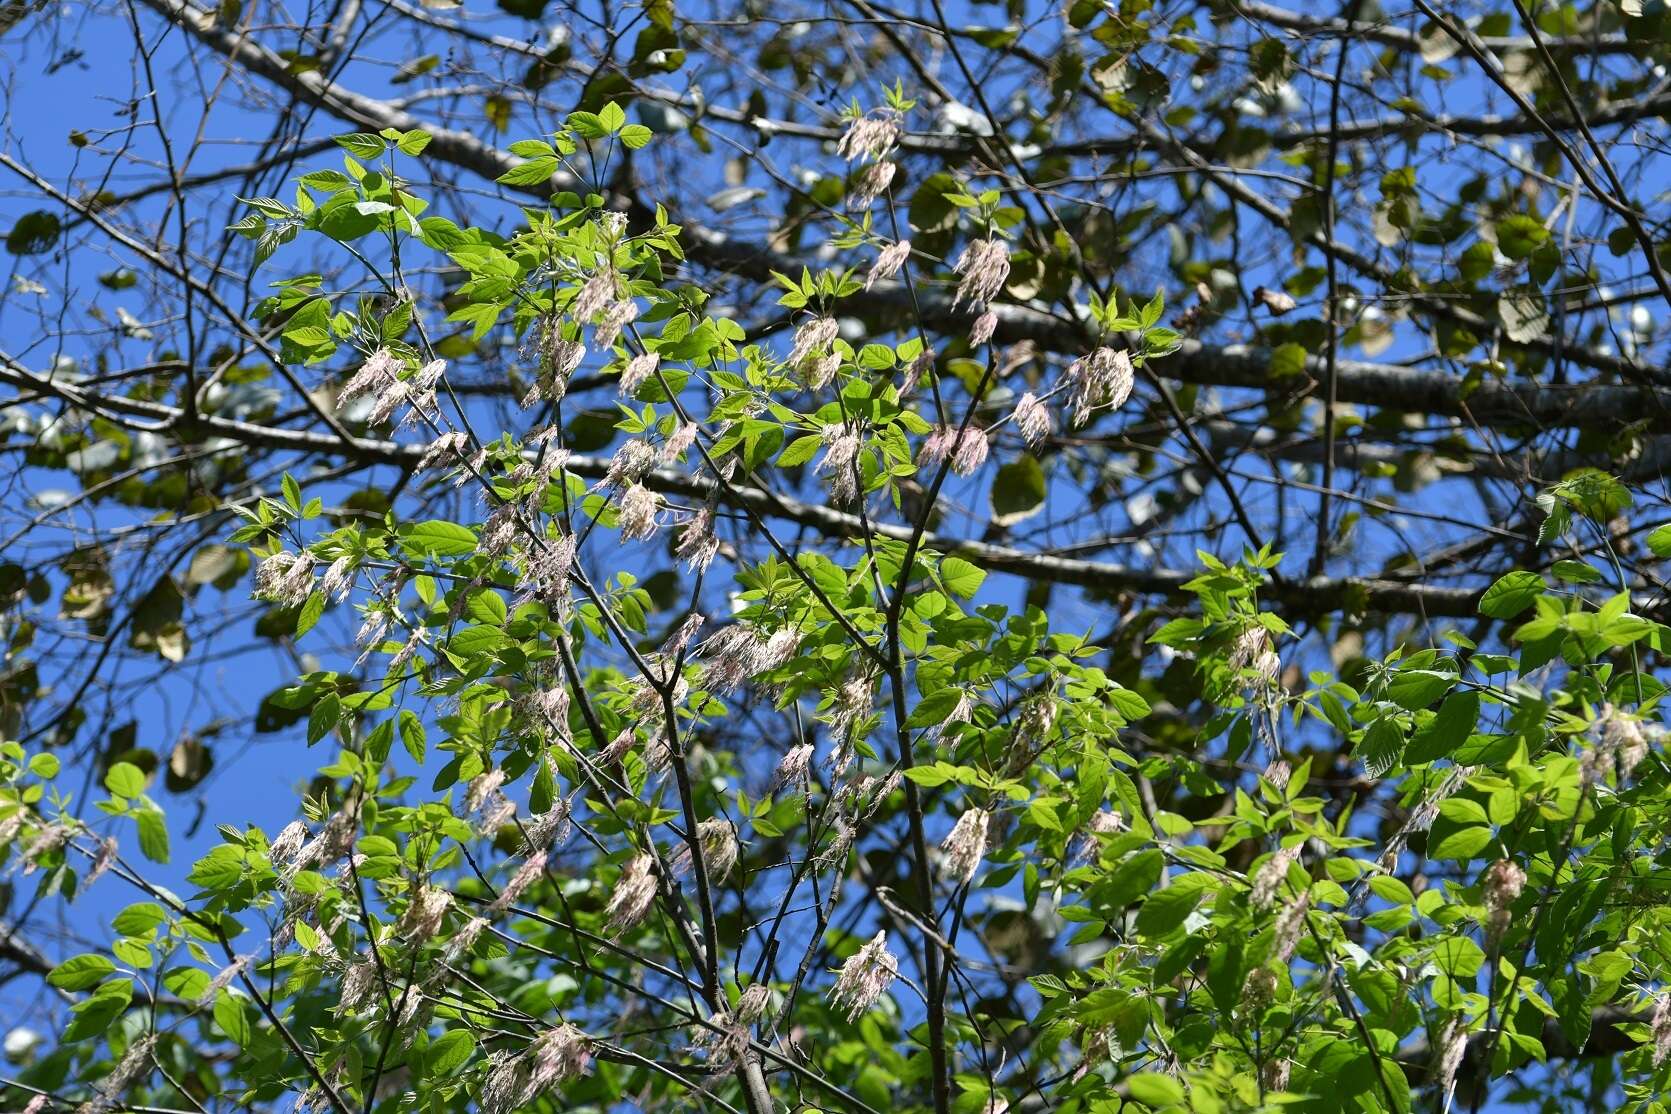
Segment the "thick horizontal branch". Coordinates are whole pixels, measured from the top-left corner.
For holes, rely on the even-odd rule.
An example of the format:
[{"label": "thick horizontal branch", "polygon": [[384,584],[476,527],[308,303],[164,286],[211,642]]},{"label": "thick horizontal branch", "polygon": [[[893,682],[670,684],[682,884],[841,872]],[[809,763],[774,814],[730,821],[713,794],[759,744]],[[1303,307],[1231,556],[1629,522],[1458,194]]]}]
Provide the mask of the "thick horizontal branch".
[{"label": "thick horizontal branch", "polygon": [[[35,391],[51,391],[82,410],[149,418],[177,436],[223,437],[248,445],[310,453],[415,468],[427,446],[370,438],[343,439],[330,433],[269,426],[210,415],[200,415],[193,421],[173,405],[119,397],[85,397],[68,384],[54,384],[13,364],[0,367],[0,381]],[[1140,567],[1063,557],[930,533],[922,544],[944,554],[955,554],[988,571],[1107,592],[1188,597],[1185,585],[1198,574],[1192,571]],[[1434,618],[1472,615],[1480,591],[1357,577],[1317,577],[1268,587],[1264,594],[1298,613],[1314,615],[1340,611],[1410,613]],[[871,522],[827,506],[799,501],[761,488],[733,483],[725,487],[710,480],[659,469],[643,478],[644,486],[663,494],[717,502],[806,526],[833,540],[861,540],[867,533],[904,542],[913,536],[909,526]],[[610,471],[608,458],[574,453],[565,468],[584,478],[601,479]]]},{"label": "thick horizontal branch", "polygon": [[[1270,24],[1302,34],[1324,34],[1355,37],[1405,50],[1421,51],[1426,44],[1420,36],[1393,24],[1395,16],[1372,22],[1356,22],[1349,29],[1344,20],[1333,17],[1321,17],[1253,0],[1234,0],[1231,6],[1237,14],[1255,22]],[[1544,39],[1544,47],[1557,51],[1574,51],[1589,54],[1649,54],[1655,45],[1645,40],[1631,40],[1621,35],[1602,35]],[[1486,49],[1498,53],[1533,50],[1535,45],[1528,36],[1483,36],[1479,39]]]},{"label": "thick horizontal branch", "polygon": [[[1337,141],[1348,142],[1425,132],[1474,137],[1525,135],[1540,131],[1545,124],[1574,129],[1576,122],[1556,116],[1540,121],[1524,115],[1480,115],[1421,114],[1413,111],[1345,125],[1336,132]],[[754,130],[764,136],[781,136],[833,144],[841,138],[845,127],[777,118],[709,102],[690,94],[641,83],[634,87],[640,97],[685,112],[693,120],[714,120]],[[390,5],[409,19],[502,51],[543,61],[548,51],[540,45],[474,30],[398,0]],[[1136,134],[1068,141],[1035,147],[1041,157],[1097,155],[1106,157],[1161,156],[1147,136]],[[981,151],[985,138],[974,134],[903,131],[896,142],[901,151],[961,158]],[[1593,126],[1645,119],[1671,110],[1671,92],[1599,107],[1586,121]],[[1289,150],[1327,140],[1328,130],[1294,127],[1271,130],[1267,139],[1273,150]],[[1369,40],[1415,47],[1415,37],[1397,28],[1359,24],[1356,32]],[[1220,158],[1223,142],[1198,138],[1187,143],[1199,156]],[[583,83],[595,77],[596,69],[572,57],[561,65]],[[1597,42],[1640,53],[1646,45],[1604,36]],[[1245,129],[1235,136],[1239,155],[1245,159],[1247,135]],[[1530,50],[1530,39],[1486,39],[1486,44],[1515,42]],[[1338,22],[1281,14],[1320,25]],[[1030,56],[1029,60],[1046,67],[1049,60]]]},{"label": "thick horizontal branch", "polygon": [[[1555,1018],[1546,1018],[1538,1038],[1550,1060],[1567,1060],[1613,1056],[1639,1048],[1640,1044],[1625,1033],[1621,1027],[1630,1024],[1649,1024],[1649,1016],[1610,1006],[1594,1009],[1591,1014],[1589,1031],[1582,1044],[1575,1044]],[[1434,1050],[1426,1039],[1401,1047],[1395,1056],[1413,1085],[1424,1084],[1435,1066]],[[1493,1031],[1483,1030],[1470,1035],[1463,1070],[1458,1074],[1466,1077],[1477,1075],[1480,1059],[1493,1041]]]},{"label": "thick horizontal branch", "polygon": [[[1360,361],[1343,361],[1338,368],[1338,401],[1453,417],[1497,428],[1612,427],[1639,422],[1650,432],[1671,433],[1671,390],[1639,386],[1545,385],[1486,383],[1474,388],[1459,376]],[[185,0],[144,0],[153,8],[232,60],[356,126],[372,130],[426,128],[433,134],[430,155],[493,180],[523,161],[465,132],[433,127],[391,104],[342,89],[314,72],[295,73],[277,53],[217,25],[209,15]],[[1197,384],[1262,389],[1285,395],[1304,393],[1325,372],[1322,359],[1308,355],[1303,378],[1274,379],[1268,351],[1250,346],[1215,346],[1187,340],[1180,350],[1155,367],[1161,375]],[[693,225],[687,225],[687,251],[704,265],[766,279],[773,269],[797,274],[803,261]],[[1005,340],[1028,339],[1056,352],[1077,353],[1093,340],[1086,325],[1025,306],[1000,305],[998,337]],[[949,293],[927,288],[914,301],[902,287],[883,284],[844,303],[859,312],[891,312],[904,322],[920,307],[929,326],[962,330],[969,316],[952,310]],[[518,192],[547,197],[550,185],[521,187]],[[1584,353],[1569,349],[1568,358],[1579,359]]]}]

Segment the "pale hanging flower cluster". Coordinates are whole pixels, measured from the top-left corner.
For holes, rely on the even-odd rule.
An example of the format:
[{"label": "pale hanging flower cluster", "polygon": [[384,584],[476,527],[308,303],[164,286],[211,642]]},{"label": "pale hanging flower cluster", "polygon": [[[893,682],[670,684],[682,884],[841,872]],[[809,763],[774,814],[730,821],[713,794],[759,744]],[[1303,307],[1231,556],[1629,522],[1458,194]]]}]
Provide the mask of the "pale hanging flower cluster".
[{"label": "pale hanging flower cluster", "polygon": [[397,927],[397,932],[406,939],[417,942],[427,941],[439,932],[447,913],[453,905],[452,895],[446,891],[436,887],[424,885],[417,887]]},{"label": "pale hanging flower cluster", "polygon": [[1280,674],[1281,667],[1280,658],[1272,648],[1268,634],[1263,626],[1253,625],[1243,630],[1237,637],[1232,647],[1229,662],[1231,669],[1238,672],[1250,669],[1257,675],[1248,686],[1251,691],[1274,686]]},{"label": "pale hanging flower cluster", "polygon": [[949,711],[941,722],[932,726],[928,732],[928,739],[936,745],[943,746],[955,741],[958,727],[972,722],[976,701],[975,696],[966,689],[958,688],[958,700]]},{"label": "pale hanging flower cluster", "polygon": [[657,519],[660,503],[655,493],[639,483],[632,483],[623,493],[620,500],[618,524],[623,541],[650,539],[655,535],[659,527]]},{"label": "pale hanging flower cluster", "polygon": [[207,1008],[213,1005],[218,995],[249,967],[254,957],[249,954],[239,954],[223,966],[210,981],[197,1000],[198,1008]]},{"label": "pale hanging flower cluster", "polygon": [[912,245],[910,239],[902,239],[882,249],[867,274],[864,285],[865,290],[870,290],[876,282],[894,277],[900,270],[909,257]]},{"label": "pale hanging flower cluster", "polygon": [[714,527],[715,520],[713,506],[705,504],[694,513],[681,529],[674,548],[675,556],[686,563],[687,568],[693,572],[704,573],[719,551],[719,540]]},{"label": "pale hanging flower cluster", "polygon": [[436,388],[445,371],[445,361],[437,359],[426,364],[408,379],[402,379],[399,373],[404,370],[404,363],[387,348],[378,348],[361,366],[342,388],[338,397],[339,406],[369,395],[374,401],[367,420],[375,426],[387,421],[403,406],[410,408],[402,424],[410,423],[420,417],[425,411],[434,409]]},{"label": "pale hanging flower cluster", "polygon": [[868,820],[903,783],[903,776],[896,770],[885,777],[867,774],[848,784],[840,792],[837,802],[845,814],[856,820]]},{"label": "pale hanging flower cluster", "polygon": [[485,917],[473,917],[449,936],[441,958],[441,967],[446,968],[456,967],[471,949],[488,923]]},{"label": "pale hanging flower cluster", "polygon": [[1289,961],[1306,927],[1306,918],[1309,907],[1310,897],[1309,893],[1301,893],[1286,905],[1277,918],[1273,928],[1273,938],[1270,955],[1278,962],[1285,963]]},{"label": "pale hanging flower cluster", "polygon": [[663,658],[669,660],[675,659],[690,646],[695,636],[705,624],[705,618],[699,611],[692,611],[669,636],[664,642],[659,651]]},{"label": "pale hanging flower cluster", "polygon": [[623,488],[639,481],[656,465],[658,454],[655,448],[647,442],[637,439],[628,439],[614,453],[605,477],[598,486],[603,489]]},{"label": "pale hanging flower cluster", "polygon": [[345,554],[333,561],[319,583],[319,590],[322,596],[341,602],[345,600],[353,586],[352,581],[354,566],[353,558]]},{"label": "pale hanging flower cluster", "polygon": [[824,426],[820,436],[825,447],[824,453],[814,469],[818,474],[828,474],[832,499],[838,502],[849,502],[858,495],[857,461],[861,445],[859,433],[842,423],[832,423]]},{"label": "pale hanging flower cluster", "polygon": [[414,424],[435,408],[435,389],[445,371],[445,360],[436,359],[426,364],[409,379],[392,378],[376,398],[367,420],[374,425],[382,425],[403,407],[407,408],[401,426]]},{"label": "pale hanging flower cluster", "polygon": [[380,347],[367,358],[338,392],[338,405],[342,406],[375,391],[382,392],[390,382],[395,381],[403,367],[402,361],[388,348]]},{"label": "pale hanging flower cluster", "polygon": [[990,450],[986,431],[971,424],[960,428],[945,426],[938,427],[925,438],[918,455],[919,465],[931,465],[950,458],[952,470],[960,476],[971,476],[986,460]]},{"label": "pale hanging flower cluster", "polygon": [[[828,722],[833,734],[845,743],[850,742],[855,731],[862,721],[872,713],[875,698],[876,678],[868,673],[856,673],[846,679],[837,690],[828,717]],[[846,768],[844,760],[836,772]],[[848,761],[852,757],[849,750]]]},{"label": "pale hanging flower cluster", "polygon": [[848,1022],[852,1022],[873,1006],[890,987],[898,975],[898,959],[888,951],[885,931],[879,931],[842,965],[830,994],[832,1003],[836,1008],[845,1010]]},{"label": "pale hanging flower cluster", "polygon": [[488,801],[492,793],[498,790],[504,783],[506,775],[502,768],[494,767],[472,778],[467,786],[463,807],[463,815],[478,813]]},{"label": "pale hanging flower cluster", "polygon": [[972,348],[976,348],[987,343],[994,335],[998,321],[996,312],[989,309],[977,317],[971,328],[969,336],[969,343]]},{"label": "pale hanging flower cluster", "polygon": [[77,1108],[77,1114],[102,1114],[121,1108],[123,1095],[135,1084],[150,1075],[152,1058],[157,1038],[150,1033],[134,1039],[128,1046],[121,1059],[97,1087],[95,1097]]},{"label": "pale hanging flower cluster", "polygon": [[650,910],[657,892],[654,859],[648,853],[640,853],[629,860],[616,883],[606,909],[606,915],[611,929],[617,933],[625,933],[641,923]]},{"label": "pale hanging flower cluster", "polygon": [[1091,353],[1072,362],[1066,372],[1075,425],[1083,425],[1094,410],[1104,406],[1119,409],[1129,398],[1134,384],[1134,369],[1129,354],[1123,350],[1115,351],[1107,347],[1099,347]]},{"label": "pale hanging flower cluster", "polygon": [[606,266],[591,275],[579,289],[571,306],[571,312],[576,321],[586,324],[593,323],[598,317],[612,309],[620,300],[620,277],[612,267]]},{"label": "pale hanging flower cluster", "polygon": [[1013,414],[1013,419],[1019,431],[1029,446],[1036,446],[1053,432],[1053,423],[1049,408],[1033,392],[1026,392],[1019,400]]},{"label": "pale hanging flower cluster", "polygon": [[536,599],[542,601],[554,613],[563,613],[567,608],[570,578],[574,568],[577,554],[577,542],[572,534],[564,534],[537,547],[526,559],[527,575],[524,582],[524,590],[517,599],[517,605]]},{"label": "pale hanging flower cluster", "polygon": [[1632,777],[1635,769],[1648,754],[1651,740],[1656,741],[1663,736],[1663,729],[1658,726],[1645,724],[1641,719],[1610,704],[1603,705],[1591,735],[1590,746],[1580,758],[1581,783],[1586,787],[1607,783],[1608,777],[1614,777],[1621,785]]},{"label": "pale hanging flower cluster", "polygon": [[1272,904],[1280,886],[1286,877],[1291,864],[1298,860],[1303,848],[1303,843],[1297,843],[1281,849],[1264,860],[1254,874],[1251,881],[1250,904],[1256,909],[1265,910]]},{"label": "pale hanging flower cluster", "polygon": [[699,429],[695,422],[683,422],[663,441],[659,454],[659,462],[664,466],[676,464],[695,443]]},{"label": "pale hanging flower cluster", "polygon": [[925,350],[913,360],[902,380],[900,387],[901,398],[908,397],[914,392],[925,374],[933,370],[936,357],[933,351]]},{"label": "pale hanging flower cluster", "polygon": [[591,1064],[591,1038],[577,1027],[566,1023],[541,1033],[520,1055],[502,1051],[491,1056],[479,1098],[479,1105],[483,1114],[504,1114],[524,1107],[552,1088],[584,1075]]},{"label": "pale hanging flower cluster", "polygon": [[543,876],[546,864],[546,856],[542,853],[530,856],[503,885],[493,902],[486,907],[489,918],[503,915]]},{"label": "pale hanging flower cluster", "polygon": [[[323,869],[338,861],[352,849],[358,817],[345,808],[335,813],[318,834],[299,847],[285,863],[290,873],[305,869]],[[280,833],[278,839],[287,845],[297,838],[292,829],[302,822],[298,821]],[[307,831],[304,825],[300,832],[305,836]]]},{"label": "pale hanging flower cluster", "polygon": [[890,187],[898,168],[894,162],[886,160],[878,160],[864,167],[859,171],[850,194],[850,203],[860,207],[868,207]]},{"label": "pale hanging flower cluster", "polygon": [[549,315],[541,321],[538,331],[538,356],[540,368],[529,390],[521,400],[521,405],[526,408],[541,400],[554,403],[559,401],[565,396],[569,379],[586,356],[585,345],[578,339],[568,339],[563,336],[561,316]]},{"label": "pale hanging flower cluster", "polygon": [[706,1052],[712,1064],[719,1065],[731,1063],[739,1059],[747,1049],[750,1038],[750,1027],[765,1018],[771,1002],[770,987],[762,982],[752,985],[740,995],[736,1004],[731,1010],[721,1010],[712,1015],[707,1025],[697,1027],[692,1039],[695,1048]]},{"label": "pale hanging flower cluster", "polygon": [[703,683],[710,691],[720,694],[733,692],[745,682],[788,663],[799,647],[799,633],[787,627],[768,635],[751,623],[740,621],[725,628],[702,643],[699,652],[703,662]]},{"label": "pale hanging flower cluster", "polygon": [[468,435],[461,431],[449,431],[441,434],[426,448],[416,467],[418,471],[426,471],[439,467],[452,467],[466,459],[464,450],[468,447]]},{"label": "pale hanging flower cluster", "polygon": [[372,958],[358,958],[347,964],[341,980],[338,1001],[333,1011],[339,1016],[357,1011],[370,1000],[377,981],[377,965]]},{"label": "pale hanging flower cluster", "polygon": [[315,583],[314,574],[316,559],[307,551],[297,554],[282,550],[264,559],[257,568],[254,594],[256,598],[288,606],[298,605],[306,601],[313,592]]},{"label": "pale hanging flower cluster", "polygon": [[787,786],[804,786],[810,784],[810,769],[815,747],[810,743],[800,743],[790,748],[780,760],[775,770],[772,785],[774,791]]},{"label": "pale hanging flower cluster", "polygon": [[1441,1094],[1448,1093],[1467,1050],[1467,1026],[1459,1016],[1449,1020],[1442,1031],[1437,1050],[1437,1062],[1436,1083]]},{"label": "pale hanging flower cluster", "polygon": [[732,1014],[738,1022],[747,1025],[753,1025],[766,1017],[771,1004],[771,990],[767,983],[755,983],[746,989],[740,996]]},{"label": "pale hanging flower cluster", "polygon": [[1481,879],[1484,906],[1486,911],[1485,924],[1487,941],[1493,944],[1501,940],[1511,921],[1513,904],[1522,894],[1526,880],[1526,873],[1511,859],[1498,859],[1488,866]]},{"label": "pale hanging flower cluster", "polygon": [[1002,290],[1011,270],[1007,244],[999,238],[974,239],[967,244],[954,265],[954,270],[961,278],[953,303],[953,308],[966,303],[974,308],[984,309]]},{"label": "pale hanging flower cluster", "polygon": [[837,144],[837,153],[849,161],[861,158],[881,159],[889,153],[897,143],[900,133],[898,121],[892,112],[858,116],[851,120],[844,134]]},{"label": "pale hanging flower cluster", "polygon": [[1660,1067],[1671,1055],[1671,992],[1663,991],[1656,998],[1651,1019],[1652,1061],[1655,1068]]},{"label": "pale hanging flower cluster", "polygon": [[525,828],[525,853],[532,855],[542,853],[567,840],[572,828],[571,807],[566,799],[557,797],[547,811],[534,817]]},{"label": "pale hanging flower cluster", "polygon": [[619,380],[619,391],[622,396],[631,396],[658,371],[660,364],[659,353],[647,352],[630,359],[624,367]]},{"label": "pale hanging flower cluster", "polygon": [[990,815],[986,809],[970,808],[961,815],[941,844],[946,875],[959,883],[968,883],[972,880],[985,854]]},{"label": "pale hanging flower cluster", "polygon": [[709,1018],[706,1024],[696,1025],[691,1036],[691,1048],[706,1055],[710,1071],[736,1063],[741,1058],[748,1047],[750,1036],[748,1027],[738,1022],[732,1013],[725,1011],[717,1011]]},{"label": "pale hanging flower cluster", "polygon": [[[697,837],[710,884],[717,885],[726,879],[736,864],[739,854],[739,846],[735,830],[729,821],[721,817],[711,817],[698,822]],[[688,873],[694,868],[690,847],[686,845],[681,847],[670,864],[672,870],[680,874]]]},{"label": "pale hanging flower cluster", "polygon": [[833,347],[839,333],[839,325],[835,318],[820,315],[805,322],[797,328],[790,351],[786,359],[788,366],[803,375],[812,389],[821,389],[833,380],[840,365],[840,354]]}]

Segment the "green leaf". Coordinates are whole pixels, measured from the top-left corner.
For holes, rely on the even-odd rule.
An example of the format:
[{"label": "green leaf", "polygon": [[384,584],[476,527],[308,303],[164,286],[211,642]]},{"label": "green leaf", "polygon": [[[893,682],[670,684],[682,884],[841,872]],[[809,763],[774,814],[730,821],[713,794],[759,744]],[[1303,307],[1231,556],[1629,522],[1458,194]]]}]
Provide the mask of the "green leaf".
[{"label": "green leaf", "polygon": [[115,965],[107,956],[91,953],[84,953],[64,960],[47,975],[47,982],[56,988],[69,991],[85,990],[99,983],[116,971]]},{"label": "green leaf", "polygon": [[118,933],[124,936],[143,937],[149,935],[166,920],[167,914],[161,905],[151,902],[141,902],[126,907],[112,919],[112,927]]},{"label": "green leaf", "polygon": [[132,979],[120,978],[103,983],[86,999],[72,1007],[74,1017],[61,1036],[65,1044],[106,1036],[118,1019],[129,1006],[132,1000],[133,990]]},{"label": "green leaf", "polygon": [[325,608],[326,598],[323,592],[317,590],[311,593],[298,612],[295,632],[297,637],[301,637],[314,627],[322,616]]},{"label": "green leaf", "polygon": [[1473,940],[1460,936],[1452,936],[1440,940],[1433,949],[1434,960],[1441,970],[1455,978],[1472,978],[1484,964],[1485,956],[1481,948]]},{"label": "green leaf", "polygon": [[381,158],[387,150],[387,143],[376,134],[362,132],[343,135],[334,137],[336,143],[360,159],[371,160]]},{"label": "green leaf", "polygon": [[244,1000],[223,988],[217,994],[213,1010],[213,1016],[217,1028],[241,1048],[249,1045],[252,1033]]},{"label": "green leaf", "polygon": [[621,129],[620,136],[625,146],[632,149],[640,149],[649,143],[653,137],[653,133],[650,128],[639,124],[630,124]]},{"label": "green leaf", "polygon": [[137,798],[144,795],[146,784],[145,774],[137,767],[127,762],[119,762],[114,764],[106,774],[104,780],[105,787],[114,795],[126,798]]},{"label": "green leaf", "polygon": [[1143,896],[1155,890],[1164,869],[1164,854],[1156,847],[1134,854],[1114,867],[1113,877],[1096,891],[1099,911],[1117,912]]},{"label": "green leaf", "polygon": [[399,715],[399,734],[403,746],[415,761],[421,765],[425,757],[427,738],[426,730],[420,718],[410,709],[402,709]]},{"label": "green leaf", "polygon": [[954,556],[949,556],[942,561],[940,567],[941,580],[948,590],[966,599],[971,598],[978,592],[986,577],[985,571],[967,560]]},{"label": "green leaf", "polygon": [[444,520],[430,520],[407,527],[401,531],[400,545],[409,555],[418,558],[431,554],[444,557],[463,556],[475,553],[479,542],[474,531],[467,527]]},{"label": "green leaf", "polygon": [[1536,573],[1524,570],[1516,570],[1501,577],[1484,592],[1477,607],[1481,614],[1492,618],[1505,619],[1513,618],[1532,604],[1545,588],[1544,580]]},{"label": "green leaf", "polygon": [[1496,227],[1499,248],[1509,259],[1518,261],[1524,259],[1549,238],[1549,233],[1537,219],[1521,214],[1515,214],[1501,220]]},{"label": "green leaf", "polygon": [[444,1076],[452,1073],[469,1061],[476,1048],[474,1038],[464,1029],[446,1031],[431,1042],[425,1054],[426,1075],[432,1076]]},{"label": "green leaf", "polygon": [[334,691],[326,695],[315,705],[310,714],[307,732],[307,740],[309,745],[317,743],[328,733],[336,727],[341,717],[342,706],[340,697]]},{"label": "green leaf", "polygon": [[1399,764],[1404,746],[1404,738],[1395,717],[1388,715],[1377,718],[1371,723],[1365,733],[1361,747],[1360,757],[1364,763],[1366,775],[1372,778],[1382,777]]},{"label": "green leaf", "polygon": [[134,814],[137,827],[141,851],[149,860],[161,864],[170,862],[170,841],[164,815],[159,809],[151,808],[142,810]]},{"label": "green leaf", "polygon": [[1458,827],[1440,820],[1435,822],[1429,841],[1427,856],[1433,859],[1466,860],[1476,857],[1494,840],[1493,829],[1487,825],[1470,825]]},{"label": "green leaf", "polygon": [[6,247],[9,253],[20,256],[45,253],[55,245],[61,232],[62,225],[58,215],[48,210],[36,210],[25,214],[18,219],[6,236]]},{"label": "green leaf", "polygon": [[1152,1108],[1181,1105],[1185,1102],[1186,1095],[1182,1084],[1171,1076],[1157,1072],[1146,1072],[1131,1076],[1126,1082],[1132,1098]]},{"label": "green leaf", "polygon": [[515,166],[501,175],[495,180],[504,184],[522,186],[538,185],[549,181],[559,168],[559,161],[554,157],[545,156],[533,159]]},{"label": "green leaf", "polygon": [[1397,671],[1389,681],[1386,692],[1387,697],[1402,708],[1413,711],[1428,707],[1456,685],[1456,674],[1435,670],[1409,669]]},{"label": "green leaf", "polygon": [[1002,526],[1011,525],[1038,513],[1045,503],[1046,486],[1042,468],[1037,460],[1030,456],[1023,456],[999,468],[989,494],[993,524]]},{"label": "green leaf", "polygon": [[1458,690],[1447,696],[1434,717],[1413,735],[1404,757],[1404,762],[1412,767],[1448,756],[1467,739],[1477,723],[1480,706],[1480,695],[1472,690]]},{"label": "green leaf", "polygon": [[779,456],[777,466],[786,468],[799,465],[811,460],[819,451],[822,445],[822,437],[817,434],[810,434],[798,438],[790,443]]},{"label": "green leaf", "polygon": [[1162,938],[1170,935],[1180,927],[1200,902],[1205,892],[1203,885],[1175,885],[1152,893],[1139,910],[1136,920],[1138,932],[1147,938]]}]

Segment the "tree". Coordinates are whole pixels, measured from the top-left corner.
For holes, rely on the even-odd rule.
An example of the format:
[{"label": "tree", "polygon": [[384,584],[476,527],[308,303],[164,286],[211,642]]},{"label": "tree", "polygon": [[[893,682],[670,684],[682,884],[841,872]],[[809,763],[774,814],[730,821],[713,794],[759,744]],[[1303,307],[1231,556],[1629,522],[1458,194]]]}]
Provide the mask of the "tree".
[{"label": "tree", "polygon": [[0,318],[9,494],[1,522],[0,806],[9,1110],[935,1111],[1660,1109],[1671,1078],[1671,907],[1664,901],[1671,792],[1664,738],[1667,374],[1667,14],[1660,3],[1286,9],[1260,3],[671,5],[259,4],[136,0],[78,9],[4,5],[14,105],[116,103],[115,123],[13,118],[0,156],[11,280]]}]

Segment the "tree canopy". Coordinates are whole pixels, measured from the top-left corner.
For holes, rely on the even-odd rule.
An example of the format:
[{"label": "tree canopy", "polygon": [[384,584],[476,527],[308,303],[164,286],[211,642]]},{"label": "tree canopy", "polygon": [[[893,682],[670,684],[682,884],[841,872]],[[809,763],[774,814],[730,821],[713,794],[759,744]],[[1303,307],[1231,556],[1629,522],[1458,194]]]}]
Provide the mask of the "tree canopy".
[{"label": "tree canopy", "polygon": [[1664,1110],[1671,1079],[1671,765],[1665,746],[1671,433],[1671,16],[1662,0],[1351,0],[1320,11],[1247,0],[992,2],[265,0],[7,0],[0,217],[8,268],[0,319],[0,1000],[8,1010],[0,1107],[39,1112],[713,1110],[767,1114]]}]

